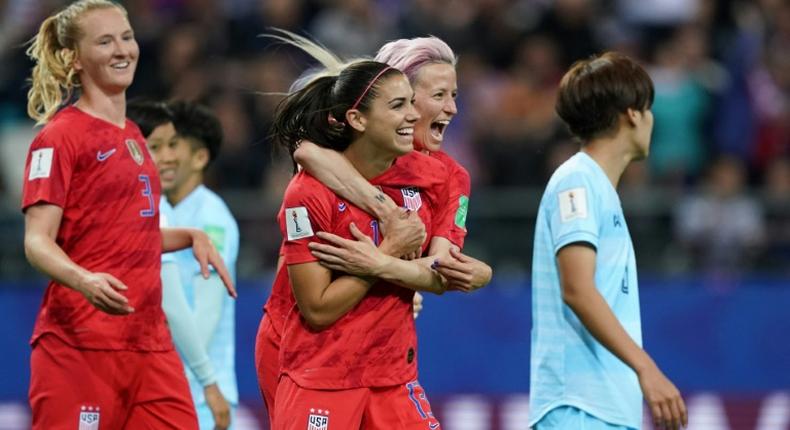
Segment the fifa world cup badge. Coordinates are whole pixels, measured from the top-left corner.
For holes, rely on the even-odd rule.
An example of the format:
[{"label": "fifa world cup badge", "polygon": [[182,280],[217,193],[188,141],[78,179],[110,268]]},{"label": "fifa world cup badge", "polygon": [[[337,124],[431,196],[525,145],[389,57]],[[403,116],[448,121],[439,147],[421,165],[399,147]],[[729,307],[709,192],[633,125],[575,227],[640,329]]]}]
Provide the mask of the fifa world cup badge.
[{"label": "fifa world cup badge", "polygon": [[310,413],[308,417],[308,421],[307,430],[328,430],[329,418],[329,410],[321,409],[317,409],[311,408]]},{"label": "fifa world cup badge", "polygon": [[129,149],[130,154],[134,160],[138,165],[142,165],[144,161],[144,157],[142,152],[137,142],[133,139],[128,139],[125,141],[128,151]]},{"label": "fifa world cup badge", "polygon": [[91,406],[82,406],[80,409],[78,430],[99,430],[100,412],[100,408]]}]

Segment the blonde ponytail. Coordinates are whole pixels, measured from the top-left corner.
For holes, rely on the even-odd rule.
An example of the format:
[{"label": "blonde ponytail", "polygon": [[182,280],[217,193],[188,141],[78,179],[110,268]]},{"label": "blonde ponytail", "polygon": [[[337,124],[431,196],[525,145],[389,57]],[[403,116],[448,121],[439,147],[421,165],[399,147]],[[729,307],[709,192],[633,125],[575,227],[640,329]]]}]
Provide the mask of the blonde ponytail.
[{"label": "blonde ponytail", "polygon": [[28,93],[28,102],[27,111],[29,116],[36,121],[38,125],[48,122],[64,102],[70,99],[75,89],[80,86],[79,77],[73,66],[77,51],[77,45],[82,33],[77,22],[81,15],[91,10],[113,7],[119,8],[126,16],[126,11],[122,6],[107,0],[80,0],[70,5],[60,12],[45,19],[42,23],[37,34],[31,41],[26,53],[35,63],[30,79],[31,87]]}]

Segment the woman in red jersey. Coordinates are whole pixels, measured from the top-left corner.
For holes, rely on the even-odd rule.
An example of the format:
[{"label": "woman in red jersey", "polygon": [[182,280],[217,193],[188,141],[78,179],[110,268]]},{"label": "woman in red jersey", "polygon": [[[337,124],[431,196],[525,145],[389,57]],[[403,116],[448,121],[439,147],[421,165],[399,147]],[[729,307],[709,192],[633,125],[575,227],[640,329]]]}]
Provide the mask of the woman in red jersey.
[{"label": "woman in red jersey", "polygon": [[[430,245],[430,263],[439,258],[435,266],[450,283],[450,288],[469,292],[485,285],[491,280],[491,269],[487,264],[461,253],[466,232],[465,222],[470,186],[469,175],[465,169],[440,150],[443,134],[456,112],[455,97],[457,90],[455,71],[455,57],[450,47],[437,37],[396,40],[381,48],[378,59],[403,71],[409,78],[415,91],[415,107],[421,116],[414,126],[414,148],[433,156],[443,163],[448,171],[448,186],[450,195]],[[404,222],[402,210],[388,195],[370,184],[339,152],[313,144],[305,138],[295,150],[294,155],[298,163],[335,192],[380,220],[385,236],[380,249],[395,255],[408,254],[414,244],[422,245],[424,237],[415,233],[412,223]],[[293,298],[287,285],[278,287],[276,280],[257,334],[255,359],[260,388],[271,421],[280,365],[279,345],[286,313],[293,305]],[[346,270],[351,269],[351,265],[366,266],[371,262],[360,259],[371,254],[363,243],[336,242],[344,248],[325,249],[326,254],[346,258]],[[310,43],[304,39],[286,34],[285,40],[298,46]],[[421,297],[416,292],[414,306],[417,311],[421,305]],[[282,265],[278,261],[278,272]]]},{"label": "woman in red jersey", "polygon": [[[296,304],[284,316],[280,352],[282,359],[274,409],[273,429],[332,428],[356,429],[439,428],[416,377],[416,335],[412,313],[413,290],[441,293],[447,289],[443,278],[429,267],[377,253],[376,266],[365,279],[333,271],[322,265],[310,250],[326,234],[358,239],[375,249],[381,238],[377,220],[339,196],[306,172],[299,172],[287,187],[279,219],[284,238],[283,251],[284,264],[275,283],[275,288],[290,284]],[[405,76],[396,69],[374,61],[360,61],[321,75],[285,99],[277,110],[272,132],[292,154],[300,140],[309,139],[318,145],[338,151],[367,179],[399,204],[409,206],[421,218],[430,239],[447,201],[447,169],[438,161],[412,150],[414,124],[420,119],[413,105],[413,92]],[[314,46],[301,47],[318,58],[328,58]]]},{"label": "woman in red jersey", "polygon": [[[437,259],[436,269],[449,280],[449,288],[468,292],[481,288],[490,281],[492,274],[490,266],[483,262],[461,253],[467,231],[465,226],[471,188],[469,175],[466,169],[441,149],[445,132],[457,110],[455,100],[457,93],[456,58],[451,48],[438,37],[422,37],[410,39],[400,39],[384,44],[374,59],[401,70],[408,77],[415,92],[415,106],[422,117],[415,126],[414,148],[442,162],[449,171],[449,187],[450,191],[449,208],[441,230],[428,252]],[[298,163],[332,189],[378,217],[383,217],[395,207],[394,203],[366,181],[337,153],[305,141],[294,154]]]},{"label": "woman in red jersey", "polygon": [[[230,293],[236,295],[224,264],[205,233],[189,229],[159,229],[158,210],[160,187],[157,172],[138,127],[125,118],[125,90],[132,82],[139,51],[124,8],[107,0],[80,0],[44,20],[27,53],[35,62],[27,112],[43,127],[31,145],[26,164],[22,206],[25,216],[25,252],[32,265],[51,278],[37,319],[32,339],[30,400],[34,429],[94,428],[130,429],[143,428],[197,429],[189,388],[162,313],[159,271],[161,253],[191,246],[207,277],[210,263],[225,281]],[[64,107],[76,89],[80,95],[75,104]]]}]

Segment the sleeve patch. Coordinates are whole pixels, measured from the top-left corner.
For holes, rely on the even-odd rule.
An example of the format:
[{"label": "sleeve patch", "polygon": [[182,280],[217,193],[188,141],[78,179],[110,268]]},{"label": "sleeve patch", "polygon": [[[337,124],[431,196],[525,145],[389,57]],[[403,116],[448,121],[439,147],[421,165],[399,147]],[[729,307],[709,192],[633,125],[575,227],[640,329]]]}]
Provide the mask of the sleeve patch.
[{"label": "sleeve patch", "polygon": [[455,215],[455,222],[456,226],[460,227],[465,229],[465,226],[468,212],[469,198],[465,195],[461,195],[459,198],[459,206]]},{"label": "sleeve patch", "polygon": [[42,148],[32,152],[31,159],[31,163],[29,173],[28,180],[33,180],[39,178],[50,178],[54,148]]},{"label": "sleeve patch", "polygon": [[310,220],[308,215],[307,208],[302,206],[300,207],[287,208],[285,211],[285,219],[287,227],[287,240],[295,240],[304,238],[314,236]]},{"label": "sleeve patch", "polygon": [[588,216],[586,193],[586,188],[578,187],[564,191],[559,193],[559,202],[560,218],[563,223],[578,219],[586,219]]},{"label": "sleeve patch", "polygon": [[222,253],[224,249],[225,237],[225,228],[220,226],[206,225],[204,227],[204,231],[209,237],[211,241],[217,250]]}]

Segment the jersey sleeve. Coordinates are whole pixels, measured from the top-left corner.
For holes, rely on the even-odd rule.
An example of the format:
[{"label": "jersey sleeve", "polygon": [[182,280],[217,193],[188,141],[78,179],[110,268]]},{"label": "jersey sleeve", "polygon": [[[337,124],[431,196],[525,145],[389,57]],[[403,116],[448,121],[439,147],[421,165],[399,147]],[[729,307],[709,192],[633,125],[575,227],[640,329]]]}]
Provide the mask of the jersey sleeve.
[{"label": "jersey sleeve", "polygon": [[458,247],[463,249],[466,234],[467,234],[466,224],[471,190],[471,181],[470,176],[466,169],[454,162],[453,168],[450,172],[447,184],[448,200],[441,213],[437,231],[439,236],[445,237]]},{"label": "jersey sleeve", "polygon": [[545,203],[550,226],[554,254],[566,245],[576,242],[583,242],[588,243],[597,249],[599,241],[599,205],[592,182],[584,173],[575,173],[560,180],[546,196]]},{"label": "jersey sleeve", "polygon": [[237,223],[225,206],[217,210],[216,215],[202,223],[202,229],[208,236],[222,257],[223,261],[232,274],[235,273],[235,267],[238,255],[239,241],[239,232]]},{"label": "jersey sleeve", "polygon": [[297,177],[287,189],[284,197],[284,201],[279,219],[283,242],[282,250],[285,264],[290,265],[317,261],[308,248],[309,242],[321,242],[315,234],[320,231],[331,232],[332,210],[335,197],[330,191],[316,181],[301,181]]},{"label": "jersey sleeve", "polygon": [[66,202],[76,161],[76,157],[71,146],[64,141],[54,141],[48,137],[45,129],[36,137],[31,145],[26,159],[21,207],[23,211],[29,207],[38,203],[46,203],[64,207]]}]

